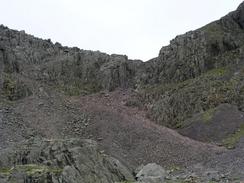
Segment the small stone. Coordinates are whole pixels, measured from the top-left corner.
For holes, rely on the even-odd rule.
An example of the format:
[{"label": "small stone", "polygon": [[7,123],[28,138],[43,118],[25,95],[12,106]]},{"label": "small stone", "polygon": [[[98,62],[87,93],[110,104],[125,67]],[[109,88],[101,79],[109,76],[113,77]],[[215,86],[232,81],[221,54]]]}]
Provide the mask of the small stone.
[{"label": "small stone", "polygon": [[104,139],[100,137],[96,139],[99,141],[102,141]]}]

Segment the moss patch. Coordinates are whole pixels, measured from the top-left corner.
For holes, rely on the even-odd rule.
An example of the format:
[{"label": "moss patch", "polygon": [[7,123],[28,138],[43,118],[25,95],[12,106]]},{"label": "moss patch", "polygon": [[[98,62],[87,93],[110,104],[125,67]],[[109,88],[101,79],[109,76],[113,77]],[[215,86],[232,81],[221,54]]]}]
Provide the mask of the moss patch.
[{"label": "moss patch", "polygon": [[229,149],[235,148],[236,145],[239,141],[241,137],[244,137],[244,124],[242,124],[238,130],[233,134],[231,135],[227,138],[223,140],[223,145]]}]

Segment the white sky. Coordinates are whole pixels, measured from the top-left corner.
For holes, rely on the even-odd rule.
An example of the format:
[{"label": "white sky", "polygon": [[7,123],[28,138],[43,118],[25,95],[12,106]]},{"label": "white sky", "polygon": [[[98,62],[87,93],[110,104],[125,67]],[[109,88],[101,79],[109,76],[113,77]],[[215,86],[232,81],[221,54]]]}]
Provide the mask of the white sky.
[{"label": "white sky", "polygon": [[1,4],[0,19],[0,23],[13,29],[24,30],[28,33],[46,39],[50,38],[55,43],[56,41],[66,46],[76,46],[83,49],[92,50],[99,50],[110,54],[114,53],[127,55],[132,59],[141,59],[145,61],[157,56],[161,47],[168,44],[175,36],[200,27],[223,16],[229,12],[235,10],[242,0],[0,0]]}]

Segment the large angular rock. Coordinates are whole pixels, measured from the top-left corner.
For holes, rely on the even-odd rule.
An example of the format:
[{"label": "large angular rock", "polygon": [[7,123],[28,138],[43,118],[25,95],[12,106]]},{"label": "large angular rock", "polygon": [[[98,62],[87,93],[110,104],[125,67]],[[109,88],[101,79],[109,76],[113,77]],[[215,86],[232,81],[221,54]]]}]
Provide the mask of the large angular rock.
[{"label": "large angular rock", "polygon": [[134,78],[138,67],[141,63],[140,61],[132,61],[128,60],[127,56],[118,55],[112,54],[108,63],[103,64],[99,71],[99,80],[102,86],[102,88],[106,89],[110,91],[114,90],[114,89],[119,87],[126,88],[133,87],[135,84]]}]

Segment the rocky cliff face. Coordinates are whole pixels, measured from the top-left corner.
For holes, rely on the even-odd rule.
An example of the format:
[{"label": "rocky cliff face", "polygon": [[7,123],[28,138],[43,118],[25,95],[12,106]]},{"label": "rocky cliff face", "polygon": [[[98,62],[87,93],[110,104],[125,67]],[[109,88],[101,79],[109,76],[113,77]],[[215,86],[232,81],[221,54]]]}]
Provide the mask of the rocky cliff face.
[{"label": "rocky cliff face", "polygon": [[170,42],[170,45],[162,48],[157,58],[145,64],[152,66],[151,70],[155,73],[153,79],[149,79],[142,93],[142,101],[147,101],[146,105],[149,111],[149,116],[154,120],[161,124],[175,128],[182,128],[181,122],[190,117],[196,113],[206,111],[217,106],[222,103],[230,103],[238,106],[239,110],[243,110],[243,43],[244,33],[242,25],[243,3],[237,10],[227,15],[219,20],[209,24],[195,31],[189,32],[183,35],[178,36]]},{"label": "rocky cliff face", "polygon": [[192,78],[194,78],[209,70],[214,69],[228,65],[239,63],[232,56],[231,61],[228,57],[229,55],[233,56],[237,53],[239,58],[243,52],[243,27],[241,26],[243,17],[243,4],[238,7],[239,8],[235,11],[217,21],[211,23],[195,31],[190,31],[185,34],[178,36],[170,42],[170,45],[166,46],[161,49],[158,57],[156,60],[156,64],[154,64],[155,70],[158,74],[158,81],[162,83],[179,82]]},{"label": "rocky cliff face", "polygon": [[103,90],[113,90],[118,87],[126,88],[131,87],[134,85],[133,77],[135,76],[136,69],[141,63],[141,61],[136,61],[128,60],[127,56],[119,55],[107,55],[105,53],[81,50],[77,48],[62,47],[59,43],[52,44],[50,40],[42,40],[26,34],[23,31],[21,32],[11,30],[6,27],[2,26],[0,28],[0,36],[1,34],[0,43],[1,56],[0,58],[2,65],[0,72],[2,77],[2,71],[6,75],[13,74],[13,73],[21,76],[55,85],[70,95],[76,95],[84,93],[91,93]]},{"label": "rocky cliff face", "polygon": [[183,35],[178,36],[170,42],[170,45],[166,46],[161,49],[158,57],[149,61],[144,63],[138,60],[128,60],[127,56],[119,55],[107,55],[105,53],[81,50],[77,48],[72,48],[64,47],[58,43],[53,44],[50,40],[42,40],[27,34],[23,31],[20,32],[11,30],[3,26],[0,27],[0,33],[1,37],[0,42],[1,53],[0,59],[3,64],[0,72],[11,73],[19,73],[24,76],[37,80],[54,84],[67,93],[71,95],[97,92],[101,90],[107,90],[111,91],[119,87],[126,88],[140,88],[146,85],[176,83],[182,82],[189,79],[195,78],[210,70],[240,64],[243,52],[243,39],[244,37],[242,25],[242,19],[243,5],[239,5],[241,6],[235,11],[217,21],[203,27],[195,31],[190,31]]},{"label": "rocky cliff face", "polygon": [[[157,57],[145,62],[138,60],[130,60],[124,55],[110,55],[96,51],[91,51],[65,47],[58,43],[53,44],[50,40],[43,40],[27,34],[23,31],[16,31],[0,25],[0,138],[0,181],[55,182],[109,182],[129,180],[131,177],[124,166],[114,159],[106,157],[87,141],[79,140],[43,140],[43,136],[49,139],[73,137],[81,139],[86,138],[91,138],[99,141],[99,148],[104,149],[133,168],[137,165],[151,161],[166,165],[176,164],[186,167],[190,164],[198,162],[225,172],[224,167],[231,165],[230,176],[244,177],[243,172],[244,163],[238,158],[243,156],[242,139],[244,135],[243,125],[244,99],[244,2],[237,9],[219,20],[211,23],[195,31],[188,32],[173,39],[168,46],[162,47]],[[38,141],[27,142],[16,147],[3,150],[9,143],[27,139],[34,136],[41,137]],[[226,152],[224,148],[201,142],[223,145],[231,149],[236,147],[236,150]],[[162,126],[169,127],[175,129],[180,133],[198,141],[186,138]],[[215,166],[208,162],[218,162]]]}]

